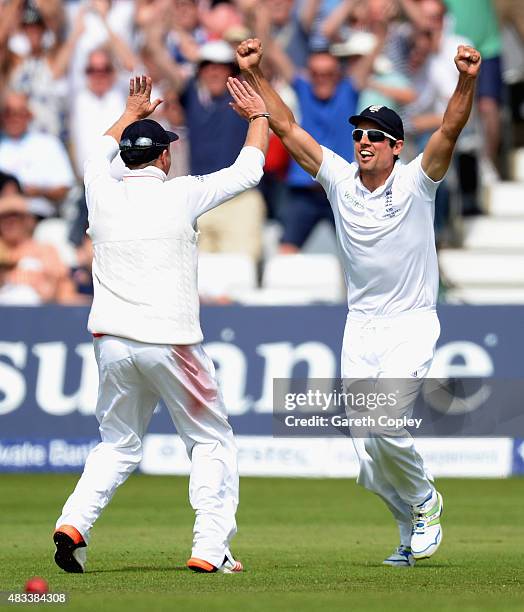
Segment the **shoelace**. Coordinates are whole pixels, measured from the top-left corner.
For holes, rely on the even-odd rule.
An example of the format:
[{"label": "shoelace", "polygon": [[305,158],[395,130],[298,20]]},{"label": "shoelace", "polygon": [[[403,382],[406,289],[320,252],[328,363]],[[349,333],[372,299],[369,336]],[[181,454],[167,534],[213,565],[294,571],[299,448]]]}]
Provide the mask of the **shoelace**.
[{"label": "shoelace", "polygon": [[425,513],[414,513],[412,521],[413,523],[413,533],[424,533],[428,520]]}]

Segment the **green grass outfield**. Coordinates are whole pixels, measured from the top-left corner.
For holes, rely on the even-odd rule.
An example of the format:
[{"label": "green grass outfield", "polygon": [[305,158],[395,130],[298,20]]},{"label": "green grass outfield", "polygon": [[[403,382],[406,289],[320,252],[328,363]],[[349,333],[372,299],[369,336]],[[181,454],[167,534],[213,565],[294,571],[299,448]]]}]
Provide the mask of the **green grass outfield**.
[{"label": "green grass outfield", "polygon": [[0,591],[22,591],[25,579],[38,574],[48,579],[52,591],[67,591],[71,600],[62,610],[116,611],[193,611],[346,610],[459,611],[487,610],[494,611],[524,610],[524,480],[438,480],[445,502],[443,545],[433,559],[419,562],[414,569],[398,569],[381,566],[381,561],[397,544],[397,530],[381,501],[349,480],[269,479],[242,478],[241,483],[241,502],[238,515],[239,532],[232,547],[247,569],[243,575],[202,575],[190,573],[184,566],[190,552],[192,515],[187,499],[187,478],[134,475],[118,492],[93,531],[89,552],[88,573],[83,575],[65,574],[54,565],[51,534],[57,514],[78,477],[69,475],[0,475]]}]

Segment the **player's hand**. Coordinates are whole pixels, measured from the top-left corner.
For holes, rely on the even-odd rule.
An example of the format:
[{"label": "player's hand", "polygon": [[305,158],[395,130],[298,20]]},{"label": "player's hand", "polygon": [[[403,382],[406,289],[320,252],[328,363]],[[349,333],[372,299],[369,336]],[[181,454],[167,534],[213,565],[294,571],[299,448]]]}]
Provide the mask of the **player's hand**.
[{"label": "player's hand", "polygon": [[265,104],[263,100],[259,95],[247,82],[238,80],[237,78],[229,77],[227,83],[227,87],[234,101],[229,104],[241,117],[248,120],[255,115],[267,112]]},{"label": "player's hand", "polygon": [[455,63],[459,72],[474,78],[478,76],[481,64],[481,56],[478,50],[470,46],[464,45],[459,45],[455,59]]},{"label": "player's hand", "polygon": [[130,79],[129,92],[126,104],[126,112],[138,119],[144,119],[153,113],[158,106],[162,103],[162,99],[157,99],[151,103],[150,99],[152,87],[152,78],[142,75]]},{"label": "player's hand", "polygon": [[259,66],[263,55],[262,44],[260,40],[256,38],[252,39],[247,39],[239,44],[236,51],[236,60],[241,70],[248,70]]}]

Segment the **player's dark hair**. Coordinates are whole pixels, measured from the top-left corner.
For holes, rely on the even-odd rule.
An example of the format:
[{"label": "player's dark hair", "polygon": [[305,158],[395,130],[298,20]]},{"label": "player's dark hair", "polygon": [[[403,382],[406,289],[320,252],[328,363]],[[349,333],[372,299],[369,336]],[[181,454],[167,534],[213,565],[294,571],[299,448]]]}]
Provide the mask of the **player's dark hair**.
[{"label": "player's dark hair", "polygon": [[[393,139],[388,139],[391,148],[395,148],[394,147],[397,141],[391,140]],[[394,155],[394,162],[398,161],[399,157],[398,155]]]},{"label": "player's dark hair", "polygon": [[146,151],[129,150],[120,152],[120,155],[126,167],[133,170],[144,168],[150,165],[159,158],[163,151],[167,149],[167,145],[166,147],[152,147]]}]

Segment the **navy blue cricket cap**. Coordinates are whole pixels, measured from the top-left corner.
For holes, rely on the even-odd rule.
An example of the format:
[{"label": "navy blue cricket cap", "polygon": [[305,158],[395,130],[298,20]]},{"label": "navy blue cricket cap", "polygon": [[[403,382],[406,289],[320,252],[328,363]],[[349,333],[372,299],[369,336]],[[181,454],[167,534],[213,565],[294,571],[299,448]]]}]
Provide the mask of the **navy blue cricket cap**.
[{"label": "navy blue cricket cap", "polygon": [[158,157],[162,151],[168,148],[171,142],[178,140],[178,135],[173,132],[165,130],[158,122],[150,119],[143,119],[132,123],[124,129],[119,145],[120,153],[121,157],[125,164],[138,165],[152,161]]},{"label": "navy blue cricket cap", "polygon": [[399,140],[404,140],[404,129],[402,120],[398,114],[393,110],[385,106],[375,105],[371,105],[363,110],[359,115],[354,115],[349,118],[349,122],[357,128],[359,123],[365,120],[373,121],[385,131]]}]

